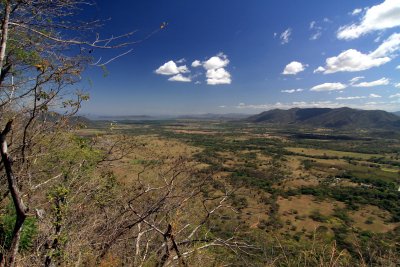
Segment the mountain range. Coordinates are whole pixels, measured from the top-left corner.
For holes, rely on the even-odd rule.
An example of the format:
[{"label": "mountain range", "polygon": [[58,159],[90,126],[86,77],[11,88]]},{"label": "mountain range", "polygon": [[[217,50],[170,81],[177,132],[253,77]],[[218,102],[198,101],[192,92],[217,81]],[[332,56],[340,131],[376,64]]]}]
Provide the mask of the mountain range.
[{"label": "mountain range", "polygon": [[380,110],[361,110],[344,107],[335,109],[327,108],[294,108],[287,110],[276,109],[263,112],[259,114],[248,117],[245,121],[255,123],[264,123],[284,125],[309,126],[314,127],[339,128],[369,128],[400,129],[400,117],[392,113]]}]

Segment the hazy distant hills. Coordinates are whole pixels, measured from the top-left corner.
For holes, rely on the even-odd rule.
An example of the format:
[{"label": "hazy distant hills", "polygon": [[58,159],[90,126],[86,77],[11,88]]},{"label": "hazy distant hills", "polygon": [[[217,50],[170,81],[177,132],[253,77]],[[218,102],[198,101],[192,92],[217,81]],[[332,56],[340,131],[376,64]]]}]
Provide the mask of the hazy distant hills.
[{"label": "hazy distant hills", "polygon": [[105,121],[138,121],[161,120],[174,120],[178,119],[189,120],[237,120],[246,118],[250,115],[247,114],[235,113],[219,114],[209,113],[204,114],[200,114],[182,115],[131,115],[101,116],[90,116],[88,115],[84,116],[91,120],[98,121],[98,120]]},{"label": "hazy distant hills", "polygon": [[249,116],[248,114],[234,113],[221,114],[205,113],[207,114],[189,115],[183,115],[176,118],[179,119],[189,119],[208,120],[235,120],[247,118]]},{"label": "hazy distant hills", "polygon": [[249,117],[244,121],[256,123],[267,123],[285,125],[292,125],[333,128],[377,128],[392,129],[396,128],[400,129],[400,117],[392,113],[380,110],[360,110],[348,108],[343,108],[332,109],[328,108],[296,108],[285,110],[276,109],[263,112]]},{"label": "hazy distant hills", "polygon": [[394,112],[392,113],[398,116],[400,116],[400,111],[396,111],[398,112]]}]

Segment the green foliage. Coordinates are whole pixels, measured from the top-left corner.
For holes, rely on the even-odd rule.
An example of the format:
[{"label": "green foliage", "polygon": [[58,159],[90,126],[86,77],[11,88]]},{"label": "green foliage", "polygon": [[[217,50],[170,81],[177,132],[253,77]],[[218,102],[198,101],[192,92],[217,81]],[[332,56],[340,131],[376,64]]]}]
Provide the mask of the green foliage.
[{"label": "green foliage", "polygon": [[[0,217],[0,242],[1,246],[5,248],[9,248],[11,244],[13,231],[16,220],[15,207],[10,203],[6,208],[4,212]],[[37,222],[35,217],[27,217],[24,224],[21,235],[20,242],[20,246],[19,248],[21,252],[29,250],[32,246],[34,239],[36,236],[38,231],[37,226]]]},{"label": "green foliage", "polygon": [[[62,142],[63,148],[53,146],[49,152],[49,156],[43,158],[43,161],[39,163],[50,169],[54,167],[54,166],[58,166],[58,170],[59,170],[63,173],[65,178],[68,178],[68,175],[71,171],[71,167],[80,164],[81,166],[79,169],[81,175],[91,172],[95,167],[98,161],[102,158],[103,152],[99,150],[94,148],[91,143],[90,139],[70,134],[61,133],[58,142]],[[41,141],[46,143],[50,141],[45,139]]]},{"label": "green foliage", "polygon": [[13,52],[12,53],[16,60],[20,61],[28,65],[35,66],[33,65],[39,64],[42,60],[42,58],[38,52],[39,51],[32,50],[34,51],[27,50],[23,47],[16,41],[11,39],[8,43],[8,49]]},{"label": "green foliage", "polygon": [[117,180],[113,172],[111,171],[106,171],[102,172],[99,178],[99,184],[95,194],[94,195],[95,204],[102,208],[106,207],[114,200],[116,192],[116,190],[119,185]]},{"label": "green foliage", "polygon": [[336,208],[335,207],[333,216],[334,216],[338,218],[343,221],[346,225],[349,225],[352,221],[353,220],[349,217],[346,209]]},{"label": "green foliage", "polygon": [[55,227],[61,227],[62,225],[63,218],[65,215],[67,211],[68,206],[67,201],[68,195],[70,194],[70,190],[64,186],[63,185],[59,185],[52,189],[48,195],[48,199],[52,204],[51,209],[52,207],[52,212],[54,215],[55,219],[53,223]]},{"label": "green foliage", "polygon": [[305,170],[309,170],[311,169],[313,165],[313,161],[311,160],[304,160],[303,159],[302,164]]},{"label": "green foliage", "polygon": [[309,217],[315,221],[324,223],[325,222],[329,219],[325,216],[321,214],[319,210],[313,210],[309,216]]}]

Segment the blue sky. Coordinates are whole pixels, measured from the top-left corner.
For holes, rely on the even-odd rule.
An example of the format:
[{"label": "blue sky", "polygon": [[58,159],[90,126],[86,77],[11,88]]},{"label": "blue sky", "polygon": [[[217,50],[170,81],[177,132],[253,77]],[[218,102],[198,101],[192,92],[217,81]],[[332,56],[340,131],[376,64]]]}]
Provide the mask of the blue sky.
[{"label": "blue sky", "polygon": [[[104,76],[102,71],[93,67],[88,70],[81,86],[91,94],[91,100],[83,105],[82,113],[117,115],[147,114],[151,115],[160,114],[239,113],[255,113],[274,108],[309,107],[338,107],[345,106],[368,109],[400,110],[400,0],[360,1],[339,0],[335,1],[308,1],[222,0],[204,0],[200,1],[182,0],[112,1],[100,0],[90,14],[92,18],[110,19],[100,33],[103,37],[138,30],[134,38],[141,39],[167,21],[167,26],[149,39],[133,47],[132,52],[107,65],[108,75]],[[95,52],[94,57],[111,58],[124,50]]]}]

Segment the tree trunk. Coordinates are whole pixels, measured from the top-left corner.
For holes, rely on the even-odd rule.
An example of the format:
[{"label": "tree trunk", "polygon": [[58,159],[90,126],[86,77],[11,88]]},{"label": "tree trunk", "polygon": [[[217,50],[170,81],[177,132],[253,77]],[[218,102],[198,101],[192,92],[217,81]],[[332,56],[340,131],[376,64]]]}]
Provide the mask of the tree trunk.
[{"label": "tree trunk", "polygon": [[5,57],[6,49],[8,38],[9,21],[11,10],[11,5],[10,0],[5,0],[5,4],[4,17],[2,22],[1,37],[0,57],[0,77],[2,73],[2,69],[4,65],[4,61]]},{"label": "tree trunk", "polygon": [[11,245],[7,253],[2,258],[1,266],[14,267],[16,258],[18,252],[22,228],[26,218],[27,209],[24,204],[12,169],[12,160],[8,153],[8,150],[6,138],[7,134],[11,131],[12,121],[11,119],[5,127],[5,128],[0,134],[0,143],[1,149],[0,149],[2,161],[4,165],[4,168],[6,173],[9,190],[15,207],[16,215],[16,220],[13,232],[12,240]]}]

